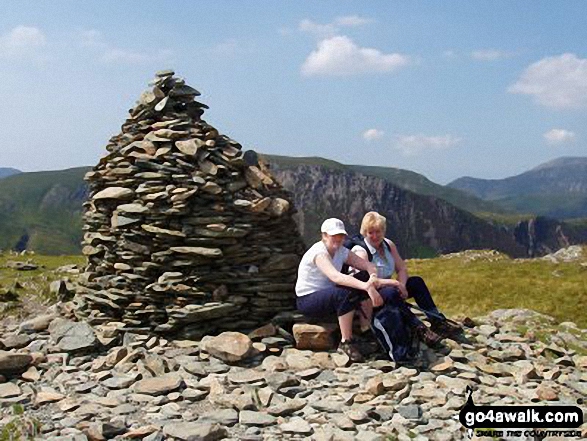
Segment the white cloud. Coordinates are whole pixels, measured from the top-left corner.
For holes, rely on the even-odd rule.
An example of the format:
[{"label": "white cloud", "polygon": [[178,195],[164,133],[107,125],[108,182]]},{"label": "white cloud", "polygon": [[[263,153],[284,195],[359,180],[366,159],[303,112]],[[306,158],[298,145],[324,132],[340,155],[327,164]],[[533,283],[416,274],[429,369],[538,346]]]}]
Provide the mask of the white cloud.
[{"label": "white cloud", "polygon": [[391,54],[385,54],[376,49],[359,47],[349,38],[345,36],[336,36],[318,42],[318,48],[311,53],[301,67],[302,74],[306,76],[321,75],[331,75],[340,76],[379,72],[392,72],[411,63],[410,57],[397,53]]},{"label": "white cloud", "polygon": [[0,57],[11,59],[32,59],[36,61],[41,61],[47,58],[43,51],[47,44],[47,39],[41,30],[35,27],[21,26],[17,26],[7,33],[0,36]]},{"label": "white cloud", "polygon": [[395,148],[399,150],[406,156],[413,156],[425,151],[434,150],[445,150],[461,143],[462,139],[449,134],[441,136],[427,136],[420,134],[416,135],[400,135],[396,137]]},{"label": "white cloud", "polygon": [[238,53],[244,50],[244,47],[242,47],[238,40],[233,38],[229,38],[219,43],[212,47],[211,52],[218,56],[227,57],[232,57]]},{"label": "white cloud", "polygon": [[543,134],[544,137],[547,143],[554,145],[570,142],[573,142],[576,138],[576,134],[571,131],[563,129],[552,129],[547,132]]},{"label": "white cloud", "polygon": [[291,28],[283,27],[278,30],[278,31],[280,35],[285,36],[289,36],[293,34],[295,32]]},{"label": "white cloud", "polygon": [[104,52],[99,60],[106,64],[129,64],[133,65],[136,64],[163,63],[168,62],[171,58],[172,52],[168,50],[160,50],[149,54],[116,48],[109,48]]},{"label": "white cloud", "polygon": [[155,62],[159,63],[168,62],[172,53],[168,50],[163,50],[144,52],[131,50],[115,46],[111,44],[106,40],[101,32],[95,29],[79,31],[79,45],[83,48],[95,51],[98,55],[97,60],[105,64],[128,64],[132,65],[141,64],[145,64]]},{"label": "white cloud", "polygon": [[337,17],[330,23],[323,24],[317,23],[309,19],[305,19],[300,22],[298,26],[298,31],[309,33],[321,38],[331,37],[340,32],[340,29],[346,27],[360,27],[373,22],[373,20],[355,15],[350,16],[341,16]]},{"label": "white cloud", "polygon": [[482,50],[478,50],[471,53],[471,58],[482,61],[494,61],[502,59],[511,58],[514,54],[510,52],[492,49],[486,49]]},{"label": "white cloud", "polygon": [[317,35],[323,37],[331,35],[337,32],[337,28],[332,23],[326,24],[320,24],[308,19],[303,19],[299,24],[298,28],[301,32],[305,32]]},{"label": "white cloud", "polygon": [[380,139],[384,136],[384,132],[381,130],[373,128],[374,129],[369,129],[365,131],[362,135],[363,138],[368,141],[375,141]]},{"label": "white cloud", "polygon": [[371,23],[374,21],[371,19],[362,17],[355,15],[350,16],[342,16],[338,17],[334,20],[334,24],[338,26],[355,27],[363,26]]},{"label": "white cloud", "polygon": [[100,58],[102,62],[110,64],[110,63],[119,64],[141,64],[150,61],[150,57],[145,54],[140,53],[117,48],[109,48],[104,52]]},{"label": "white cloud", "polygon": [[443,55],[443,57],[451,59],[457,58],[458,56],[454,50],[445,50],[442,55]]},{"label": "white cloud", "polygon": [[93,29],[89,30],[85,30],[80,32],[80,37],[79,44],[83,47],[99,49],[104,49],[104,50],[108,48],[108,44],[106,43],[102,33],[99,31]]},{"label": "white cloud", "polygon": [[575,54],[566,53],[559,56],[547,57],[534,63],[527,68],[516,82],[508,88],[508,92],[533,96],[536,103],[549,107],[560,109],[571,108],[581,108],[587,106],[587,59],[578,58]]}]

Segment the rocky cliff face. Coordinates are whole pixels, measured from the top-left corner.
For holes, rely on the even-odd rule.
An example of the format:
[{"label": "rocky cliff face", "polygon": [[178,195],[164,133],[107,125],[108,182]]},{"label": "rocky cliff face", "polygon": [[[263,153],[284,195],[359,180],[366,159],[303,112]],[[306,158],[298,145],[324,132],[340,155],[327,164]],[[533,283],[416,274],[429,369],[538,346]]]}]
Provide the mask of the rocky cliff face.
[{"label": "rocky cliff face", "polygon": [[552,219],[541,217],[537,217],[519,222],[514,229],[514,235],[517,242],[526,248],[526,255],[529,257],[541,256],[569,246],[572,244],[583,243],[587,242],[587,232],[583,229],[575,228],[571,225]]},{"label": "rocky cliff face", "polygon": [[525,256],[525,248],[516,243],[512,234],[504,228],[494,226],[442,200],[433,197],[419,195],[400,188],[383,179],[347,171],[332,170],[322,166],[308,165],[288,166],[272,163],[272,171],[286,189],[294,194],[294,202],[300,213],[298,221],[302,235],[307,244],[318,240],[320,222],[327,217],[339,217],[346,223],[350,234],[357,233],[364,213],[374,209],[388,218],[388,236],[397,243],[400,251],[407,257],[453,252],[458,250],[490,248],[499,250],[513,256]]}]

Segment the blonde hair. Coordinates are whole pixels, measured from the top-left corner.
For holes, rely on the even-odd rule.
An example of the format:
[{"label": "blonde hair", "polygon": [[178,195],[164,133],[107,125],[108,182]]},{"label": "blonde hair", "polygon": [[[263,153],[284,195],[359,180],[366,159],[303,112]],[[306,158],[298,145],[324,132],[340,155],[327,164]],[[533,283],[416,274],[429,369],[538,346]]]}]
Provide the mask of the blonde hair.
[{"label": "blonde hair", "polygon": [[362,221],[361,225],[360,232],[364,237],[369,230],[374,228],[381,230],[384,235],[386,231],[386,218],[375,211],[372,211],[365,214]]}]

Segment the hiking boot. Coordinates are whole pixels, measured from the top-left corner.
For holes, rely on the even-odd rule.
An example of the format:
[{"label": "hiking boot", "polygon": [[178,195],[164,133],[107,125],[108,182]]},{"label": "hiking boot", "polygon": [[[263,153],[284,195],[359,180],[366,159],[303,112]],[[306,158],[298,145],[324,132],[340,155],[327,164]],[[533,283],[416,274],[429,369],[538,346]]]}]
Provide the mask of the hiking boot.
[{"label": "hiking boot", "polygon": [[379,351],[380,346],[376,339],[375,335],[369,330],[353,337],[353,342],[357,348],[364,357],[368,357]]},{"label": "hiking boot", "polygon": [[477,325],[476,324],[471,318],[467,317],[466,316],[463,320],[463,326],[467,327],[468,328],[473,328]]},{"label": "hiking boot", "polygon": [[424,342],[427,346],[432,348],[438,346],[442,338],[442,337],[423,324],[415,328],[416,334],[422,342]]},{"label": "hiking boot", "polygon": [[355,363],[364,361],[364,357],[359,350],[356,344],[353,340],[349,340],[345,341],[341,341],[337,349],[342,352],[348,356],[351,362]]},{"label": "hiking boot", "polygon": [[437,334],[445,338],[454,338],[458,336],[463,333],[463,329],[461,327],[446,320],[431,320],[431,330]]}]

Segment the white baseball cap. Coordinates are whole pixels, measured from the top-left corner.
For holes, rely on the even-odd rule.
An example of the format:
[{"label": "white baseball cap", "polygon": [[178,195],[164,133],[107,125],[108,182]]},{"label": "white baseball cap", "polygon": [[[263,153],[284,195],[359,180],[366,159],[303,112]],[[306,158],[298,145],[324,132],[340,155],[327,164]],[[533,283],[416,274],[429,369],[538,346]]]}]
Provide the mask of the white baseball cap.
[{"label": "white baseball cap", "polygon": [[345,229],[344,224],[340,219],[334,218],[329,218],[322,223],[321,228],[321,232],[332,236],[333,235],[341,234],[348,235]]}]

